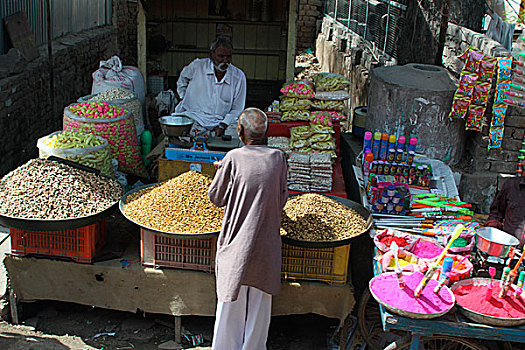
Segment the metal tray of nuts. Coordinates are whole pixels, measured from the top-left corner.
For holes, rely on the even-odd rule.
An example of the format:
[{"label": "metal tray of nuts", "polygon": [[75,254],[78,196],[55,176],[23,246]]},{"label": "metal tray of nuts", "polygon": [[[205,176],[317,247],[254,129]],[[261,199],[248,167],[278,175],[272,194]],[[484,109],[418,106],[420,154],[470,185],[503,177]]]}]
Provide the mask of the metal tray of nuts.
[{"label": "metal tray of nuts", "polygon": [[[354,210],[366,220],[366,227],[363,231],[352,237],[344,239],[332,241],[307,241],[288,237],[285,235],[281,235],[282,242],[293,246],[308,248],[328,248],[341,246],[349,244],[356,238],[369,231],[372,225],[372,215],[370,211],[360,204],[345,198],[326,194],[320,194],[330,198]],[[291,197],[302,195],[304,193],[294,193],[288,195]]]},{"label": "metal tray of nuts", "polygon": [[[61,231],[74,229],[91,225],[98,222],[112,214],[116,209],[119,201],[115,201],[115,203],[106,209],[95,214],[79,217],[60,219],[46,219],[24,218],[15,217],[7,215],[0,215],[0,225],[11,228],[32,231]],[[94,173],[102,177],[109,178],[116,181],[108,176],[101,174],[98,170],[64,159],[53,156],[51,156],[47,159],[71,166],[79,170]],[[121,185],[121,194],[124,194],[124,189]]]},{"label": "metal tray of nuts", "polygon": [[123,216],[131,222],[146,230],[152,231],[166,235],[176,236],[181,239],[186,238],[207,238],[218,235],[220,231],[205,232],[195,233],[188,233],[172,232],[164,231],[152,228],[148,226],[142,224],[134,220],[127,215],[124,210],[124,206],[126,203],[128,197],[132,194],[147,188],[157,185],[159,183],[155,183],[151,184],[143,185],[126,192],[125,194],[121,199],[119,203],[119,209]]}]

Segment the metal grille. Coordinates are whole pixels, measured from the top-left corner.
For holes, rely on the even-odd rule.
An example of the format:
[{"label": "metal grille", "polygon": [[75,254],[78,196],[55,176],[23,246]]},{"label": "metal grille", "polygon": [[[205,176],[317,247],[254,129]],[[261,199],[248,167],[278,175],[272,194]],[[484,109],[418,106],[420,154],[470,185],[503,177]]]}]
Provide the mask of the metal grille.
[{"label": "metal grille", "polygon": [[325,0],[324,13],[368,41],[375,44],[378,49],[384,53],[394,58],[397,58],[397,42],[401,29],[404,24],[407,0]]},{"label": "metal grille", "polygon": [[[112,0],[50,0],[52,17],[51,22],[53,39],[69,33],[73,33],[100,26],[111,24],[112,10]],[[46,0],[0,0],[0,20],[18,12],[25,12],[28,17],[29,23],[37,45],[47,42],[47,29]],[[0,54],[5,53],[8,49],[8,39],[3,25],[0,25]]]}]

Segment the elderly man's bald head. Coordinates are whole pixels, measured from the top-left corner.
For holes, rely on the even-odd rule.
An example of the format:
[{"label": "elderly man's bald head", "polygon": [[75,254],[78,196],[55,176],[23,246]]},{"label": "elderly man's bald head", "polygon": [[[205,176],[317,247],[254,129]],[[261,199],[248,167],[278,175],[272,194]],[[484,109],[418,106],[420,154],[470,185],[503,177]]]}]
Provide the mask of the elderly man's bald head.
[{"label": "elderly man's bald head", "polygon": [[261,140],[265,135],[267,128],[267,116],[261,109],[251,107],[244,110],[241,114],[239,118],[239,122],[242,126],[245,133],[245,137],[256,140]]}]

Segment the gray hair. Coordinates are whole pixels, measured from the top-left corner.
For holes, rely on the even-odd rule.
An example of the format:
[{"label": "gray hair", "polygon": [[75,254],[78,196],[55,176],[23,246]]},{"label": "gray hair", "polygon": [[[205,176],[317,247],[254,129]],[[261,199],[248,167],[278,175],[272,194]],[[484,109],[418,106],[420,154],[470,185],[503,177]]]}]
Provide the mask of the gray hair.
[{"label": "gray hair", "polygon": [[227,37],[222,36],[218,36],[213,42],[210,47],[210,51],[214,52],[218,47],[223,47],[233,50],[233,46],[231,40]]},{"label": "gray hair", "polygon": [[239,122],[243,127],[248,137],[254,139],[261,139],[265,136],[267,128],[267,117],[265,113],[261,110],[255,107],[251,107],[244,110],[239,117]]}]

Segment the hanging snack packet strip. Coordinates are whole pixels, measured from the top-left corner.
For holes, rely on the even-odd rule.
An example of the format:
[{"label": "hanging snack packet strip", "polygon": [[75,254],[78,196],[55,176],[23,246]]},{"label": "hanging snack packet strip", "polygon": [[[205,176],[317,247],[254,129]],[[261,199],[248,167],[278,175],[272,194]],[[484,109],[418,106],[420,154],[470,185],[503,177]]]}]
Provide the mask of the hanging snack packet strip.
[{"label": "hanging snack packet strip", "polygon": [[485,107],[483,106],[472,106],[469,108],[468,117],[465,126],[465,130],[481,131],[481,127],[483,115],[485,111]]},{"label": "hanging snack packet strip", "polygon": [[449,118],[459,118],[464,119],[467,113],[470,102],[470,97],[461,95],[461,94],[456,93],[453,100],[452,109],[449,115]]},{"label": "hanging snack packet strip", "polygon": [[464,69],[477,74],[480,66],[480,63],[484,56],[484,54],[477,50],[473,48],[471,48],[468,53],[467,61],[466,61]]},{"label": "hanging snack packet strip", "polygon": [[482,82],[474,86],[472,99],[472,103],[478,105],[482,106],[486,106],[488,98],[488,94],[490,90],[491,84],[488,82]]},{"label": "hanging snack packet strip", "polygon": [[459,86],[456,92],[466,96],[472,96],[473,90],[475,85],[478,78],[478,75],[474,73],[467,71],[463,70],[461,74],[459,82]]},{"label": "hanging snack packet strip", "polygon": [[479,79],[484,81],[491,82],[492,78],[496,65],[497,61],[495,57],[485,56],[481,62],[480,63],[479,72],[478,70]]},{"label": "hanging snack packet strip", "polygon": [[489,144],[488,148],[491,149],[501,148],[504,132],[504,127],[492,127],[489,131]]}]

